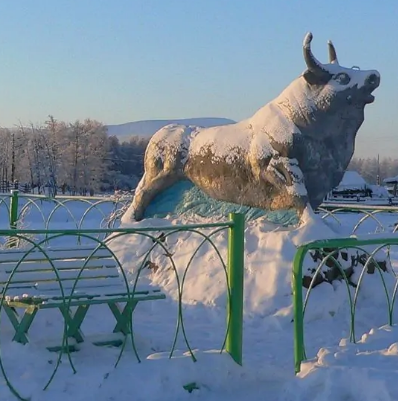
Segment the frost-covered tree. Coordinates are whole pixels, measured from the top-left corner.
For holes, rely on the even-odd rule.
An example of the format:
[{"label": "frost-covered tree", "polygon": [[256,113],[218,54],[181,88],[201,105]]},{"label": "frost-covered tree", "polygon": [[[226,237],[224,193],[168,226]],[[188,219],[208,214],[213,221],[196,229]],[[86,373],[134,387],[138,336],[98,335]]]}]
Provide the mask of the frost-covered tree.
[{"label": "frost-covered tree", "polygon": [[7,182],[10,178],[10,174],[11,162],[10,158],[11,140],[11,135],[9,129],[0,129],[0,142],[2,145],[0,149],[0,177],[1,181]]},{"label": "frost-covered tree", "polygon": [[148,140],[137,137],[133,137],[127,142],[120,143],[116,137],[108,137],[105,125],[93,119],[79,120],[72,123],[60,121],[50,115],[43,124],[33,124],[25,125],[21,123],[14,129],[0,129],[0,181],[18,180],[20,184],[33,188],[39,193],[45,192],[53,197],[58,191],[79,195],[83,195],[97,191],[120,189],[134,189],[143,174],[143,159]]},{"label": "frost-covered tree", "polygon": [[59,169],[62,164],[61,150],[65,143],[64,138],[66,130],[66,124],[58,121],[50,114],[49,117],[44,126],[40,131],[44,147],[44,151],[46,166],[46,179],[49,190],[49,194],[54,197],[57,193],[58,183],[58,175]]},{"label": "frost-covered tree", "polygon": [[65,181],[71,189],[73,194],[78,194],[85,195],[89,192],[99,189],[100,183],[106,172],[108,164],[107,158],[108,148],[106,129],[102,123],[89,119],[82,122],[78,120],[68,126],[65,136],[67,139],[67,144],[63,151],[64,163]]},{"label": "frost-covered tree", "polygon": [[348,168],[350,170],[354,170],[360,173],[368,183],[375,184],[377,181],[377,176],[380,175],[380,184],[386,177],[398,176],[398,159],[386,158],[380,158],[379,161],[376,157],[374,158],[353,158]]}]

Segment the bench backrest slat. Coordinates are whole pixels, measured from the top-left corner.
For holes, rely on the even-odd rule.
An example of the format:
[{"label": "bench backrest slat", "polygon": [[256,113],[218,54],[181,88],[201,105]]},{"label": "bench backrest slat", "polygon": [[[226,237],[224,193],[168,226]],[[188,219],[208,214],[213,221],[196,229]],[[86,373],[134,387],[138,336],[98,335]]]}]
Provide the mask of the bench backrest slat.
[{"label": "bench backrest slat", "polygon": [[[18,291],[18,295],[27,294],[31,296],[49,291],[57,292],[61,296],[61,289],[58,281],[40,281],[42,282],[30,283],[10,283],[8,287],[5,295],[9,295],[9,290],[13,289]],[[100,287],[104,287],[108,288],[111,287],[118,288],[120,292],[126,292],[126,286],[120,277],[103,277],[105,278],[87,279],[80,280],[76,283],[75,290],[80,291],[88,289],[96,289],[96,293]],[[66,293],[65,295],[69,294],[75,284],[75,280],[61,280],[62,287]],[[5,284],[0,284],[0,294],[5,287]]]},{"label": "bench backrest slat", "polygon": [[[57,281],[59,276],[61,281],[66,280],[75,280],[79,275],[79,280],[112,277],[119,277],[117,269],[101,268],[99,269],[76,269],[68,270],[64,269],[58,272],[58,278],[54,271],[33,271],[21,273],[17,271],[13,276],[11,281],[14,283],[35,283],[43,281]],[[0,285],[7,282],[10,276],[9,274],[4,273],[0,273]]]},{"label": "bench backrest slat", "polygon": [[[76,248],[72,249],[52,248],[46,249],[46,253],[51,260],[58,260],[80,258],[85,258],[90,256],[93,251],[93,248]],[[23,251],[18,251],[9,250],[5,251],[1,251],[0,256],[0,264],[6,262],[16,262],[23,258],[29,250]],[[31,252],[26,256],[26,260],[35,260],[39,261],[43,260],[47,260],[46,256],[41,252],[36,250]],[[109,258],[111,254],[108,249],[101,248],[94,253],[92,257],[95,258]]]},{"label": "bench backrest slat", "polygon": [[[99,249],[92,256],[93,248],[87,247],[79,247],[73,249],[59,248],[46,249],[47,254],[56,268],[64,290],[68,294],[74,286],[76,291],[107,287],[118,287],[122,292],[127,290],[117,262],[108,249]],[[0,255],[0,294],[3,290],[10,277],[10,274],[21,259],[26,256],[15,271],[11,281],[7,288],[6,295],[11,291],[17,295],[27,294],[31,296],[48,291],[61,293],[59,282],[56,274],[47,258],[39,250],[26,254],[26,251],[8,250],[1,250]],[[79,275],[79,281],[75,282]]]},{"label": "bench backrest slat", "polygon": [[[53,265],[57,270],[72,269],[78,269],[84,267],[84,269],[96,269],[105,267],[112,269],[117,265],[114,259],[109,257],[100,259],[90,258],[86,264],[86,259],[64,260],[54,260],[52,265],[48,260],[42,261],[35,261],[25,260],[16,268],[16,274],[32,271],[53,271]],[[9,274],[13,271],[17,264],[17,262],[7,262],[5,263],[0,263],[0,272]],[[0,252],[0,258],[2,256]]]}]

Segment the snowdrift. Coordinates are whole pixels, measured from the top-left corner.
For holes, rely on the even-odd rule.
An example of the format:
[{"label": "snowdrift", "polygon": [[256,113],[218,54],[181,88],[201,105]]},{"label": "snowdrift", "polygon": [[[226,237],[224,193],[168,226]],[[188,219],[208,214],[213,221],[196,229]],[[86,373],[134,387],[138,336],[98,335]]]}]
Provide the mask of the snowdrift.
[{"label": "snowdrift", "polygon": [[[291,274],[293,258],[297,245],[310,240],[332,238],[349,234],[329,225],[307,209],[298,227],[280,227],[261,218],[248,222],[245,231],[245,282],[243,367],[236,365],[228,354],[220,352],[225,333],[227,288],[223,266],[213,248],[207,244],[199,248],[186,274],[182,294],[183,313],[187,338],[197,360],[193,362],[183,338],[179,335],[173,357],[169,359],[177,322],[179,293],[176,273],[182,277],[193,254],[203,239],[194,233],[181,233],[168,237],[164,243],[167,251],[172,252],[176,270],[170,268],[160,250],[153,253],[140,281],[147,285],[160,286],[167,296],[166,300],[138,306],[134,316],[135,339],[142,363],[138,364],[131,349],[127,346],[118,366],[114,367],[121,350],[113,348],[96,348],[87,343],[71,356],[78,372],[74,375],[66,357],[47,391],[41,390],[52,373],[57,356],[44,350],[43,337],[57,337],[63,328],[57,313],[39,314],[31,331],[31,343],[25,346],[11,342],[12,330],[3,318],[0,322],[0,351],[9,378],[22,394],[34,401],[60,400],[69,401],[192,400],[246,400],[250,401],[327,400],[343,399],[358,400],[398,399],[398,389],[393,380],[393,359],[396,355],[396,328],[386,328],[386,301],[378,275],[366,275],[360,296],[356,318],[356,327],[359,337],[368,332],[358,345],[348,344],[350,318],[346,287],[338,281],[332,285],[324,282],[312,290],[305,317],[305,338],[308,360],[298,376],[294,376]],[[111,246],[133,279],[137,271],[138,262],[153,243],[139,235],[112,240]],[[150,219],[139,222],[123,222],[123,227],[166,227],[186,223],[212,222],[216,219],[169,218]],[[92,309],[82,330],[87,334],[109,326],[110,320],[104,308]],[[214,243],[226,260],[227,234],[224,230],[214,235]],[[3,380],[0,384],[0,399],[7,401],[16,400]],[[198,387],[190,394],[183,386],[193,383]],[[370,341],[379,331],[383,341]],[[389,287],[395,282],[391,275]]]},{"label": "snowdrift", "polygon": [[[266,316],[272,314],[277,310],[291,306],[291,284],[292,262],[298,244],[317,239],[336,238],[339,234],[326,224],[310,210],[306,210],[298,227],[284,227],[273,224],[262,218],[247,222],[245,233],[245,285],[244,308],[246,314]],[[225,272],[216,253],[208,242],[199,251],[192,261],[185,280],[183,292],[183,302],[187,304],[199,304],[225,307],[227,292]],[[192,256],[203,240],[201,236],[190,233],[179,233],[167,238],[165,245],[172,254],[178,272],[181,278]],[[159,286],[175,301],[178,297],[178,283],[173,277],[174,273],[164,255],[164,250],[160,249],[151,254],[150,262],[156,267],[156,271],[147,269],[146,279],[154,285]],[[138,260],[153,245],[152,241],[137,235],[114,240],[111,247],[120,257],[124,266],[130,260]],[[148,219],[138,222],[128,222],[124,219],[123,227],[131,228],[172,226],[178,224],[216,222],[219,218],[205,219],[189,217],[171,217],[167,219]],[[227,229],[211,238],[216,247],[220,251],[224,261],[228,260],[226,255],[228,243]],[[160,231],[154,235],[161,235]]]}]

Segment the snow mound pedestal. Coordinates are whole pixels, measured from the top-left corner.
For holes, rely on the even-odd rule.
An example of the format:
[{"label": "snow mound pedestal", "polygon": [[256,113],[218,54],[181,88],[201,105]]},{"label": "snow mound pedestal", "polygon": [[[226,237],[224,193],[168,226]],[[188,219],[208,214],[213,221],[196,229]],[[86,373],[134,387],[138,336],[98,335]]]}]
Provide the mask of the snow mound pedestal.
[{"label": "snow mound pedestal", "polygon": [[[246,222],[245,235],[245,274],[244,303],[245,313],[252,314],[269,315],[282,308],[291,307],[291,287],[292,263],[298,244],[317,239],[335,238],[339,235],[325,224],[323,220],[308,208],[302,215],[300,225],[284,227],[270,223],[267,219],[262,217]],[[178,282],[175,278],[175,273],[169,259],[165,257],[165,248],[172,257],[179,277],[186,275],[183,286],[183,302],[187,304],[199,304],[225,307],[227,296],[226,275],[222,264],[212,245],[208,242],[202,245],[203,237],[194,233],[186,232],[178,232],[167,237],[163,243],[164,248],[157,247],[150,255],[146,271],[141,273],[154,285],[159,286],[174,300],[178,299]],[[130,261],[142,258],[153,245],[153,241],[138,235],[131,235],[112,241],[111,245],[125,268],[132,273],[137,272],[137,263],[132,264]],[[178,224],[217,222],[218,219],[205,218],[192,220],[185,217],[171,218],[165,219],[146,219],[139,222],[123,223],[124,228],[157,227],[172,227]],[[228,234],[226,229],[211,237],[215,247],[219,250],[223,260],[227,261]],[[164,235],[167,231],[154,232],[155,236]],[[208,234],[215,229],[201,231]]]}]

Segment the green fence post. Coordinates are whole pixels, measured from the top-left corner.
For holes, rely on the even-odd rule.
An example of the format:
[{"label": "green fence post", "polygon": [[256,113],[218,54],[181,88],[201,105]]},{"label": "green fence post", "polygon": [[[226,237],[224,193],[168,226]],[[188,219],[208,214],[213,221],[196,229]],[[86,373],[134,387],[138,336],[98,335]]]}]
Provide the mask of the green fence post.
[{"label": "green fence post", "polygon": [[11,190],[10,207],[10,229],[17,229],[18,211],[18,195],[19,191],[17,190]]},{"label": "green fence post", "polygon": [[294,327],[294,356],[295,374],[299,373],[301,368],[301,362],[306,359],[305,355],[304,338],[303,315],[302,279],[302,266],[307,249],[301,245],[296,252],[293,262],[292,288],[293,296],[293,305]]},{"label": "green fence post", "polygon": [[228,303],[227,316],[227,323],[229,325],[226,342],[226,350],[231,356],[237,364],[242,365],[242,349],[243,327],[243,305],[244,271],[244,238],[245,218],[243,214],[230,213],[229,218],[233,221],[233,226],[229,228],[228,247],[228,283],[230,291],[230,298]]}]

